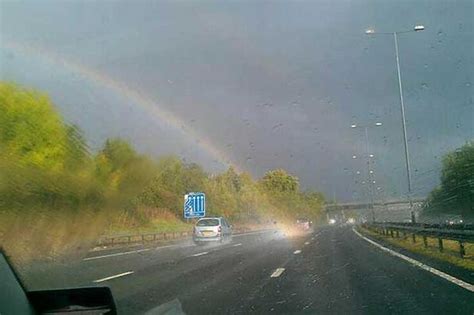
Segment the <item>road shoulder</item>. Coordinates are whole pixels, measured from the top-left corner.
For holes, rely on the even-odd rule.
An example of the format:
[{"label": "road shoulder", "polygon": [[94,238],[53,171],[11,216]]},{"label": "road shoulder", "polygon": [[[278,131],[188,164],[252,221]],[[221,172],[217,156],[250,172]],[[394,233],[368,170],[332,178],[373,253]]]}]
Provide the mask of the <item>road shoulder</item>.
[{"label": "road shoulder", "polygon": [[418,253],[410,251],[402,247],[396,245],[387,241],[382,238],[376,237],[367,233],[361,229],[356,230],[365,237],[389,249],[406,256],[412,259],[414,259],[424,264],[439,270],[445,273],[468,283],[474,284],[474,271],[454,265],[442,260],[431,257]]}]

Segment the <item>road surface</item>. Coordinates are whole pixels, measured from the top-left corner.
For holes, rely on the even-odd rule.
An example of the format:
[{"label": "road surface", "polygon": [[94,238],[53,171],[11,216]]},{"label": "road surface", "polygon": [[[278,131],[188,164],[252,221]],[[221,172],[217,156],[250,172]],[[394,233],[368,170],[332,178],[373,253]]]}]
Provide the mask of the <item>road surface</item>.
[{"label": "road surface", "polygon": [[386,314],[394,313],[415,314],[474,314],[474,293],[379,249],[356,234],[351,227],[323,227],[303,236],[290,238],[277,231],[268,231],[235,236],[230,243],[208,246],[196,246],[188,242],[154,248],[134,248],[92,253],[83,260],[54,268],[46,273],[46,267],[40,267],[26,274],[26,281],[29,287],[34,289],[52,287],[106,285],[111,287],[121,314],[152,313],[168,307],[182,310],[187,314]]}]

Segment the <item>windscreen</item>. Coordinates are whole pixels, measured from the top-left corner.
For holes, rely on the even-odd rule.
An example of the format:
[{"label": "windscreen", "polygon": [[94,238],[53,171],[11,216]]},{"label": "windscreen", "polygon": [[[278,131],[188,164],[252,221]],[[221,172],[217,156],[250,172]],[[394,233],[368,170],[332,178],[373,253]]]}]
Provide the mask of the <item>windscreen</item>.
[{"label": "windscreen", "polygon": [[[28,290],[110,286],[120,314],[408,314],[474,314],[474,0],[233,0],[102,0],[0,0],[0,245],[14,265]],[[0,295],[5,294],[0,281]]]}]

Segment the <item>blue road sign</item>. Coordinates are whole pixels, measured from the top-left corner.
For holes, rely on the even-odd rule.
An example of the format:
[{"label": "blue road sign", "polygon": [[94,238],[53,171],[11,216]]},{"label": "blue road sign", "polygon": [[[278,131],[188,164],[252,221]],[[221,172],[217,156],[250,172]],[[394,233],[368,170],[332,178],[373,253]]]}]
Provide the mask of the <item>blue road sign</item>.
[{"label": "blue road sign", "polygon": [[184,218],[197,218],[204,217],[205,215],[205,194],[203,193],[189,193],[184,196]]}]

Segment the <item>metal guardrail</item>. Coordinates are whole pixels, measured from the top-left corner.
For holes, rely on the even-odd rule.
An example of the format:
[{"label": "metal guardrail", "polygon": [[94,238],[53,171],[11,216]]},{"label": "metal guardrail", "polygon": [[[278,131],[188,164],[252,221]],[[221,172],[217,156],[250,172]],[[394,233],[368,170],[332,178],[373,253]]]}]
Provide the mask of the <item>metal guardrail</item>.
[{"label": "metal guardrail", "polygon": [[[157,241],[162,241],[183,239],[192,236],[192,231],[183,231],[181,232],[164,232],[154,233],[132,234],[121,234],[106,236],[101,237],[98,242],[96,246],[103,246],[124,244],[141,243]],[[234,228],[232,233],[239,233],[244,232],[250,230],[245,228]]]},{"label": "metal guardrail", "polygon": [[[380,234],[394,238],[399,238],[401,237],[405,239],[410,235],[411,235],[413,243],[417,242],[416,236],[421,236],[423,241],[424,247],[428,247],[428,242],[427,238],[429,237],[438,239],[438,248],[440,252],[444,252],[443,240],[450,240],[457,241],[459,245],[459,254],[462,259],[466,254],[464,243],[474,243],[474,224],[455,224],[451,225],[445,224],[406,223],[392,222],[374,222],[372,223],[365,223],[363,226]],[[399,236],[401,232],[403,236]]]}]

